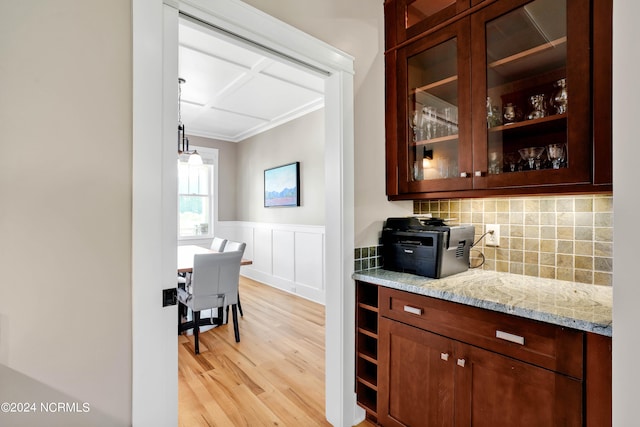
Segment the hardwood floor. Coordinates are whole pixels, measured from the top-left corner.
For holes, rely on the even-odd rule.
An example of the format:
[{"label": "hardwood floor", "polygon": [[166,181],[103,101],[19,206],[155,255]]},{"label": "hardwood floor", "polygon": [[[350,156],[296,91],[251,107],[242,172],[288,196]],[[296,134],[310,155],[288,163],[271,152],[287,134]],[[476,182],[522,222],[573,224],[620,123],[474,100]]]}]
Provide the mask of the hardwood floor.
[{"label": "hardwood floor", "polygon": [[[242,277],[240,287],[240,293],[244,317],[240,318],[240,343],[235,343],[232,322],[200,334],[200,355],[194,355],[193,336],[178,336],[179,350],[179,425],[184,427],[219,426],[331,426],[325,419],[324,350],[324,307],[320,305]],[[375,425],[365,421],[358,427],[370,427]]]}]

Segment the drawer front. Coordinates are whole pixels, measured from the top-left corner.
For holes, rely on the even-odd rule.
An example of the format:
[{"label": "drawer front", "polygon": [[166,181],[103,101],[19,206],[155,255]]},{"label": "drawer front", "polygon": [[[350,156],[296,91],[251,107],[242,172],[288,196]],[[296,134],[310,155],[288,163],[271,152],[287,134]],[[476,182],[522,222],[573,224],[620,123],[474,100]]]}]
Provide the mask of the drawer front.
[{"label": "drawer front", "polygon": [[441,300],[394,289],[380,287],[380,315],[463,342],[489,350],[580,379],[583,377],[583,348],[584,334],[580,331],[493,311]]}]

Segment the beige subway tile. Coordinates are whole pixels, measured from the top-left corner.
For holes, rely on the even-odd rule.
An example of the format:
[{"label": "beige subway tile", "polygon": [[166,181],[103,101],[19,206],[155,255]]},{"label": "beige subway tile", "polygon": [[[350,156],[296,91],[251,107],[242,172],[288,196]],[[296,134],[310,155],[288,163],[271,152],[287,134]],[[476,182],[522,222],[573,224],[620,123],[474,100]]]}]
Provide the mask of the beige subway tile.
[{"label": "beige subway tile", "polygon": [[523,212],[524,210],[524,201],[520,199],[511,199],[510,202],[510,211],[511,213],[516,212]]},{"label": "beige subway tile", "polygon": [[608,272],[612,272],[613,270],[613,258],[595,257],[594,260],[594,270],[599,271]]},{"label": "beige subway tile", "polygon": [[513,274],[518,274],[522,275],[523,273],[523,264],[519,262],[511,262],[509,265],[509,272]]},{"label": "beige subway tile", "polygon": [[529,225],[525,226],[525,237],[528,238],[539,238],[540,236],[540,227],[536,225]]},{"label": "beige subway tile", "polygon": [[510,216],[509,220],[510,224],[524,224],[524,216],[523,212],[519,211],[512,211],[511,213],[510,211]]},{"label": "beige subway tile", "polygon": [[521,225],[510,225],[509,228],[509,236],[514,237],[524,237],[524,227]]},{"label": "beige subway tile", "polygon": [[472,214],[469,212],[461,212],[460,215],[460,223],[468,224],[472,223]]},{"label": "beige subway tile", "polygon": [[524,274],[528,276],[537,277],[539,276],[539,268],[537,264],[525,264],[524,267]]},{"label": "beige subway tile", "polygon": [[574,238],[574,228],[572,227],[557,227],[556,230],[556,238],[560,240],[573,240]]},{"label": "beige subway tile", "polygon": [[484,212],[497,212],[497,200],[495,199],[485,199],[483,208]]},{"label": "beige subway tile", "polygon": [[460,203],[460,206],[461,212],[466,213],[470,213],[471,211],[471,199],[462,199]]},{"label": "beige subway tile", "polygon": [[578,226],[585,226],[592,227],[594,224],[594,214],[590,212],[577,212],[575,215],[575,225]]},{"label": "beige subway tile", "polygon": [[472,222],[476,224],[480,224],[484,223],[484,215],[482,211],[476,212],[478,211],[474,211],[471,215],[472,219]]},{"label": "beige subway tile", "polygon": [[552,266],[556,267],[556,255],[555,253],[551,253],[541,252],[540,255],[540,265]]},{"label": "beige subway tile", "polygon": [[508,199],[498,199],[496,203],[496,212],[501,213],[508,213],[510,209],[510,207],[509,209],[510,204]]},{"label": "beige subway tile", "polygon": [[557,268],[556,271],[556,278],[560,280],[574,281],[574,269],[572,268]]},{"label": "beige subway tile", "polygon": [[578,212],[592,212],[593,210],[593,198],[591,197],[585,198],[579,197],[577,198],[576,198],[574,203],[575,205],[575,211]]},{"label": "beige subway tile", "polygon": [[555,198],[553,197],[546,197],[540,200],[540,211],[543,212],[547,212],[554,213],[556,212],[556,208]]},{"label": "beige subway tile", "polygon": [[539,252],[540,250],[540,240],[536,238],[526,238],[525,241],[525,250]]},{"label": "beige subway tile", "polygon": [[521,250],[511,250],[510,253],[510,259],[509,257],[510,262],[522,263],[524,260],[524,252]]},{"label": "beige subway tile", "polygon": [[501,272],[508,272],[509,270],[509,262],[507,261],[496,261],[496,271]]},{"label": "beige subway tile", "polygon": [[553,239],[542,239],[540,242],[540,251],[543,252],[551,252],[555,253],[557,249],[557,241]]},{"label": "beige subway tile", "polygon": [[429,206],[430,211],[435,214],[439,214],[440,208],[439,203],[440,202],[436,200],[434,201],[430,201]]},{"label": "beige subway tile", "polygon": [[554,267],[548,266],[544,266],[540,265],[539,270],[540,277],[544,278],[555,279],[556,277],[556,268]]},{"label": "beige subway tile", "polygon": [[594,245],[592,241],[575,241],[575,246],[574,253],[577,255],[593,255],[594,253],[593,249]]},{"label": "beige subway tile", "polygon": [[459,216],[460,210],[460,200],[458,199],[456,200],[452,200],[450,203],[450,208],[452,215]]},{"label": "beige subway tile", "polygon": [[597,227],[613,227],[613,213],[595,213],[594,226]]},{"label": "beige subway tile", "polygon": [[485,258],[490,259],[496,259],[496,250],[498,250],[494,247],[484,247],[483,251]]},{"label": "beige subway tile", "polygon": [[613,244],[609,242],[595,242],[593,245],[594,248],[593,253],[595,256],[606,257],[612,257],[613,255]]},{"label": "beige subway tile", "polygon": [[524,247],[524,239],[520,237],[511,237],[510,240],[509,248],[512,250],[522,250]]},{"label": "beige subway tile", "polygon": [[572,198],[558,198],[556,201],[556,211],[559,212],[574,212],[574,199]]},{"label": "beige subway tile", "polygon": [[593,257],[587,256],[575,256],[575,268],[578,269],[593,270]]},{"label": "beige subway tile", "polygon": [[613,240],[613,228],[605,227],[597,227],[593,230],[595,230],[595,235],[594,240],[600,242],[612,242]]},{"label": "beige subway tile", "polygon": [[596,196],[594,199],[594,212],[613,212],[613,200],[611,196],[599,196],[601,197]]},{"label": "beige subway tile", "polygon": [[590,284],[594,283],[593,282],[593,272],[589,270],[582,270],[576,269],[574,273],[574,281],[581,283]]},{"label": "beige subway tile", "polygon": [[555,225],[556,223],[556,213],[554,212],[544,212],[540,213],[540,224],[543,225]]},{"label": "beige subway tile", "polygon": [[556,225],[561,226],[573,226],[574,224],[574,213],[572,212],[560,212],[557,214],[556,221]]},{"label": "beige subway tile", "polygon": [[540,235],[542,239],[555,239],[556,237],[556,231],[557,231],[555,226],[542,226],[540,231]]},{"label": "beige subway tile", "polygon": [[611,273],[597,272],[598,271],[594,272],[594,278],[593,283],[596,285],[612,286],[613,282],[613,277]]},{"label": "beige subway tile", "polygon": [[501,248],[497,248],[496,251],[496,260],[501,261],[508,261],[509,259],[509,252],[511,252],[507,249]]},{"label": "beige subway tile", "polygon": [[509,218],[510,216],[508,212],[505,213],[501,212],[496,214],[496,223],[499,224],[509,224]]},{"label": "beige subway tile", "polygon": [[558,253],[567,254],[573,254],[574,252],[574,242],[571,240],[558,240],[557,243],[557,251]]},{"label": "beige subway tile", "polygon": [[562,267],[566,268],[570,267],[574,267],[574,257],[573,255],[561,254],[557,254],[556,257],[556,265],[558,268]]},{"label": "beige subway tile", "polygon": [[497,223],[497,214],[494,212],[485,212],[484,215],[483,222],[486,224],[493,224]]},{"label": "beige subway tile", "polygon": [[538,213],[525,213],[524,221],[525,225],[540,225],[540,214]]},{"label": "beige subway tile", "polygon": [[532,212],[538,213],[540,210],[540,200],[536,198],[529,198],[524,200],[524,211],[534,213]]},{"label": "beige subway tile", "polygon": [[525,264],[534,264],[538,265],[539,261],[539,252],[528,251],[524,251],[524,260]]},{"label": "beige subway tile", "polygon": [[482,212],[484,209],[484,204],[483,199],[472,199],[471,204],[471,212]]},{"label": "beige subway tile", "polygon": [[589,227],[576,227],[575,230],[575,240],[589,241],[593,240],[593,228]]},{"label": "beige subway tile", "polygon": [[482,267],[483,270],[494,271],[496,270],[496,261],[493,259],[485,259],[483,264]]}]

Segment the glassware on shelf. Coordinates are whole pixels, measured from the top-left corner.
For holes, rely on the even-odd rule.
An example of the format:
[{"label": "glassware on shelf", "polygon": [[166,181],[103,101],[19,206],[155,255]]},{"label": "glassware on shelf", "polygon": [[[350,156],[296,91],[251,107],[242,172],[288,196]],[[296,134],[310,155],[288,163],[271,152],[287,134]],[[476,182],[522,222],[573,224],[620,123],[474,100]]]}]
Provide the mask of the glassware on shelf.
[{"label": "glassware on shelf", "polygon": [[524,148],[518,150],[522,159],[528,162],[529,169],[531,170],[540,169],[541,160],[541,156],[545,150],[545,147],[530,147]]},{"label": "glassware on shelf", "polygon": [[424,120],[426,124],[426,132],[425,139],[429,140],[436,137],[436,125],[437,127],[436,118],[436,111],[434,107],[424,107],[423,112]]},{"label": "glassware on shelf", "polygon": [[564,161],[565,155],[564,143],[557,143],[555,144],[549,144],[547,147],[547,154],[552,163],[553,169],[559,169]]},{"label": "glassware on shelf", "polygon": [[487,115],[487,124],[488,128],[492,128],[501,124],[500,110],[498,106],[493,106],[491,97],[487,97],[486,103]]},{"label": "glassware on shelf", "polygon": [[505,125],[511,124],[521,120],[521,112],[519,108],[511,103],[507,103],[507,104],[504,108],[504,114],[503,112],[504,121]]},{"label": "glassware on shelf", "polygon": [[568,95],[566,83],[566,79],[564,78],[555,82],[553,86],[557,88],[552,97],[551,102],[556,111],[556,114],[563,114],[567,112],[568,99]]},{"label": "glassware on shelf", "polygon": [[488,173],[491,174],[500,174],[502,171],[501,165],[502,165],[501,153],[493,151],[494,152],[490,152],[488,157],[489,161]]},{"label": "glassware on shelf", "polygon": [[531,113],[526,117],[530,120],[542,118],[548,115],[546,110],[545,103],[546,98],[545,94],[538,94],[529,97],[529,102],[532,108]]},{"label": "glassware on shelf", "polygon": [[514,152],[510,152],[512,153],[506,153],[504,156],[504,162],[509,165],[509,171],[514,172],[518,169],[518,165],[521,159],[520,155]]}]

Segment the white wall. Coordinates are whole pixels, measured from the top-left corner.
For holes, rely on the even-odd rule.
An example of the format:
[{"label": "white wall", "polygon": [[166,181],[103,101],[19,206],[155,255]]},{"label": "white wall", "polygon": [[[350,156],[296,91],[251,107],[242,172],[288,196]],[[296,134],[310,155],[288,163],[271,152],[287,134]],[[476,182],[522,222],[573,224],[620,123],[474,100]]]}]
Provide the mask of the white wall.
[{"label": "white wall", "polygon": [[[324,110],[321,109],[238,143],[236,181],[236,190],[238,194],[237,220],[267,223],[312,225],[324,225],[325,194],[324,177]],[[301,205],[297,207],[264,207],[264,169],[300,161],[300,183]]]},{"label": "white wall", "polygon": [[640,239],[640,228],[638,224],[638,190],[636,173],[640,156],[640,145],[638,139],[638,118],[640,114],[640,85],[637,80],[640,73],[640,60],[637,43],[640,38],[638,19],[640,15],[640,3],[633,1],[614,0],[613,105],[614,226],[613,347],[613,412],[614,426],[633,426],[638,424],[638,396],[637,389],[640,382],[640,371],[637,367],[640,350],[640,336],[638,329],[640,318],[638,307],[640,303],[640,281],[638,277],[638,243]]},{"label": "white wall", "polygon": [[92,411],[104,411],[122,426],[131,423],[132,333],[131,295],[132,59],[131,0],[60,1],[3,1],[0,16],[0,122],[3,128],[0,144],[0,268],[3,276],[0,288],[0,362],[74,398],[90,403]]},{"label": "white wall", "polygon": [[325,0],[321,1],[309,0],[246,0],[245,2],[355,57],[354,91],[355,131],[355,247],[377,245],[383,221],[388,217],[411,215],[413,211],[412,202],[389,202],[385,194],[384,76],[384,20],[382,0]]}]

